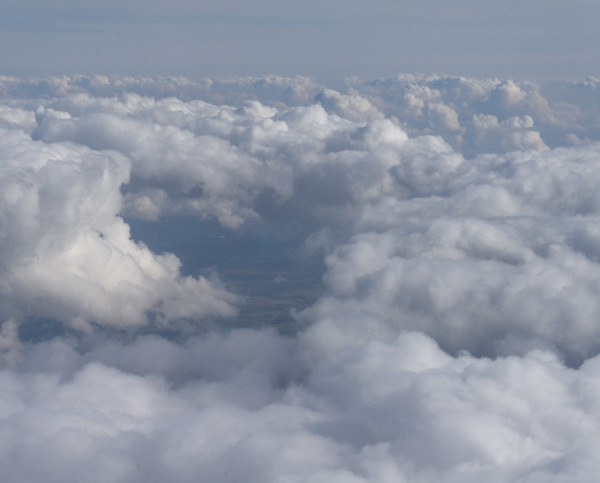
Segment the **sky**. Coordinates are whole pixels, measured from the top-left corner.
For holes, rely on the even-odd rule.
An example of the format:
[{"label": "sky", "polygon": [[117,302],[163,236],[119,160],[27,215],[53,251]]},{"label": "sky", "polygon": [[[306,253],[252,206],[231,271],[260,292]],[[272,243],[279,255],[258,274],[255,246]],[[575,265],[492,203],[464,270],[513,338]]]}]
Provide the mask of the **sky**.
[{"label": "sky", "polygon": [[61,1],[45,2],[4,0],[0,6],[1,40],[0,60],[6,74],[25,76],[115,74],[135,76],[184,75],[194,79],[251,75],[307,75],[324,79],[358,76],[365,78],[388,77],[400,72],[442,73],[480,77],[578,77],[597,74],[599,37],[596,20],[600,14],[598,2],[583,0],[570,2],[533,0],[493,2],[489,1],[459,0],[451,3],[439,0],[411,1],[315,1],[297,2],[266,0],[236,1],[153,1],[89,2]]},{"label": "sky", "polygon": [[598,5],[593,2],[524,1],[318,2],[116,2],[76,4],[69,0],[46,3],[4,0],[0,8],[0,384],[0,481],[142,483],[157,481],[274,483],[595,482],[600,476],[600,192],[600,79],[596,67]]}]

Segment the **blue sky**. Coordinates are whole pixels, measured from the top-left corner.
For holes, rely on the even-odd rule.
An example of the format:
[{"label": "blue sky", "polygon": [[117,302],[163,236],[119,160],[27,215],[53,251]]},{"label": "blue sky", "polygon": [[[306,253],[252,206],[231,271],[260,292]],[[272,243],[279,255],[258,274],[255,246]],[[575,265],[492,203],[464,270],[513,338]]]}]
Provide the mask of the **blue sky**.
[{"label": "blue sky", "polygon": [[271,74],[290,75],[300,74],[324,78],[336,78],[355,75],[368,78],[394,75],[398,72],[444,73],[477,76],[520,77],[578,77],[598,74],[600,36],[595,25],[600,15],[600,3],[582,0],[570,2],[533,0],[496,2],[465,0],[449,2],[439,0],[411,1],[326,1],[286,2],[270,0],[236,1],[138,1],[78,2],[68,0],[45,3],[8,0],[0,5],[0,58],[4,74],[38,76],[68,74],[120,74],[137,76],[182,75],[193,78]]}]

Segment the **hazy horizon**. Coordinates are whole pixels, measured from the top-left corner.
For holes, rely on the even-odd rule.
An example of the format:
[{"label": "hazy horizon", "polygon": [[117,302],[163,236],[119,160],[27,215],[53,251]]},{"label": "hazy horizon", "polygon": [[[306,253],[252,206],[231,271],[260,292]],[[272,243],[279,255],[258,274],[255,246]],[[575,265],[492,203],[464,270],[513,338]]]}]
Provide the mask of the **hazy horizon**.
[{"label": "hazy horizon", "polygon": [[353,76],[365,78],[389,77],[398,72],[418,72],[482,77],[519,78],[580,77],[599,74],[598,33],[595,20],[600,14],[598,2],[582,0],[571,2],[533,0],[500,2],[461,0],[452,4],[438,0],[419,2],[376,0],[371,2],[277,2],[273,0],[236,1],[157,1],[140,3],[136,1],[78,3],[66,0],[41,6],[35,2],[5,0],[0,8],[2,22],[0,59],[5,74],[28,76],[114,74],[134,76],[186,76],[192,79],[266,75],[303,75],[330,80]]}]

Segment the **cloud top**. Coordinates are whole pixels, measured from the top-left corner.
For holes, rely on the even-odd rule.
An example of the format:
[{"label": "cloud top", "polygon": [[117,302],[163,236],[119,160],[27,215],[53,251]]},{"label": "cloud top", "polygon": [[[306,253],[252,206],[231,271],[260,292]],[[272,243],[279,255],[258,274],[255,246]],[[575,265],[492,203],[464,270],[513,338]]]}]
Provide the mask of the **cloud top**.
[{"label": "cloud top", "polygon": [[[3,77],[0,107],[0,343],[0,469],[10,480],[179,481],[375,482],[428,481],[587,481],[597,472],[599,348],[597,288],[599,284],[600,148],[595,107],[588,101],[596,95],[598,80],[531,82],[403,75],[377,81],[348,80],[344,88],[322,85],[309,79],[273,77],[192,83],[183,79],[67,78],[35,81]],[[132,238],[129,222],[142,218],[157,228],[168,218],[217,220],[225,233],[287,240],[300,261],[323,260],[323,291],[311,306],[293,312],[295,331],[284,336],[272,328],[232,329],[227,324],[245,301],[215,275],[191,277],[174,253],[154,251]],[[21,324],[41,328],[47,320],[64,325],[63,333],[27,342],[20,341]],[[169,339],[146,331],[166,327],[182,328]],[[285,287],[291,276],[275,271],[268,279]],[[196,330],[220,317],[213,330]],[[244,273],[243,259],[232,273]]]}]

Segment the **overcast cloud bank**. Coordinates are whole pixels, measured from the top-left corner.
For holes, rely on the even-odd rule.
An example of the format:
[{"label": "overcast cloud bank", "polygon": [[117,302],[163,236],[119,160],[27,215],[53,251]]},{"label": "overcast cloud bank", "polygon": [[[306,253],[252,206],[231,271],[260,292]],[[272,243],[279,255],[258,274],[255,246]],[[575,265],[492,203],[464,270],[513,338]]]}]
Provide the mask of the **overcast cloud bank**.
[{"label": "overcast cloud bank", "polygon": [[[118,481],[327,481],[592,481],[600,469],[594,458],[600,419],[598,383],[600,252],[600,150],[597,117],[598,79],[536,83],[436,76],[402,76],[380,81],[350,80],[334,89],[305,78],[267,78],[191,83],[183,79],[142,80],[80,77],[42,80],[0,79],[4,96],[0,110],[0,247],[2,339],[0,470],[8,479]],[[255,222],[282,236],[293,236],[306,256],[323,257],[325,292],[313,306],[295,313],[299,331],[291,338],[271,330],[205,332],[178,342],[133,333],[134,328],[185,324],[186,329],[233,315],[245,300],[213,277],[184,277],[175,254],[157,254],[132,239],[124,217],[159,221],[168,216],[215,218],[231,231]],[[54,319],[76,332],[35,344],[19,342],[18,325],[38,319]],[[101,326],[128,332],[122,336],[96,333]]]}]

